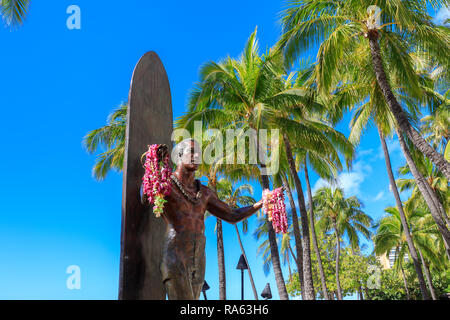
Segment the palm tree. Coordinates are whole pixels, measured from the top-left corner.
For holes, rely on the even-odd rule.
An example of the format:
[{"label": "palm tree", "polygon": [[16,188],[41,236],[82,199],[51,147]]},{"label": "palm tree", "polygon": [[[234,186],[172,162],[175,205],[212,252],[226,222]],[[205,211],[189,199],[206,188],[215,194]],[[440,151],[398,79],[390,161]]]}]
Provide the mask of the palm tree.
[{"label": "palm tree", "polygon": [[[378,125],[389,118],[389,113],[400,128],[395,129],[398,133],[401,148],[422,193],[438,226],[447,246],[450,247],[450,232],[441,220],[442,211],[436,198],[430,190],[422,175],[415,167],[404,142],[404,132],[413,140],[414,144],[419,143],[423,148],[429,145],[418,142],[422,138],[408,122],[399,120],[399,110],[392,110],[392,98],[386,99],[386,94],[379,80],[379,70],[373,68],[373,51],[364,36],[367,27],[362,19],[367,17],[366,10],[369,4],[362,2],[349,1],[336,3],[331,2],[321,3],[314,1],[306,1],[299,4],[293,3],[285,12],[284,20],[285,26],[285,33],[280,41],[279,46],[284,48],[285,55],[288,61],[300,53],[300,49],[311,48],[318,38],[318,42],[323,41],[319,48],[318,59],[315,71],[318,85],[321,91],[329,92],[331,88],[347,85],[351,85],[350,95],[356,94],[358,101],[364,101],[369,93],[372,105],[384,108],[379,98],[380,94],[391,112],[378,112],[377,117],[382,121],[377,121]],[[389,88],[396,84],[396,90],[391,90],[396,95],[395,99],[404,92],[408,92],[408,97],[403,98],[406,106],[410,107],[411,102],[421,101],[428,96],[429,89],[423,86],[423,78],[416,72],[413,57],[416,52],[404,51],[405,43],[394,31],[390,30],[392,25],[387,22],[387,30],[383,31],[383,48],[397,48],[399,52],[389,51],[385,55],[392,59],[385,61],[383,72],[387,71],[391,75]],[[436,41],[448,47],[448,35],[443,31],[428,27],[427,32],[432,33]],[[361,112],[366,108],[358,109],[360,121],[364,122],[370,119],[371,112]],[[427,60],[439,62],[443,68],[448,65],[448,61],[427,56]],[[390,3],[394,7],[385,9],[386,3],[380,4],[385,11],[389,13],[400,3]],[[337,62],[344,59],[348,64],[337,68]],[[450,165],[438,153],[435,157],[442,158],[438,162]],[[374,88],[374,92],[368,92],[367,88]],[[362,85],[364,94],[360,94]],[[399,8],[401,14],[404,8]],[[442,39],[436,39],[440,34]],[[428,41],[421,36],[421,40]],[[445,170],[439,169],[445,174]],[[433,52],[434,48],[427,53]],[[352,5],[356,6],[350,9]]]},{"label": "palm tree", "polygon": [[[304,97],[297,92],[293,91],[284,92],[281,86],[279,77],[274,76],[279,72],[277,62],[282,56],[269,53],[261,57],[258,52],[258,44],[255,31],[248,40],[240,59],[236,60],[229,57],[219,63],[210,62],[201,67],[201,82],[193,91],[190,99],[188,112],[178,120],[178,127],[186,127],[190,125],[196,120],[200,120],[210,128],[235,129],[241,129],[243,133],[249,130],[270,129],[271,112],[284,106],[291,107],[293,102],[304,101]],[[276,243],[275,234],[270,223],[268,235],[272,254],[271,255],[277,286],[281,299],[288,299],[280,264],[278,248]],[[258,179],[264,189],[270,189],[270,181],[268,176],[264,174],[265,164],[259,157],[257,165],[260,169],[260,173]],[[257,134],[251,138],[255,140],[256,151],[262,151]],[[273,155],[277,150],[271,150]],[[259,156],[264,152],[258,152]]]},{"label": "palm tree", "polygon": [[[253,189],[251,185],[247,184],[243,184],[236,188],[231,181],[225,178],[223,178],[218,181],[217,186],[218,194],[219,198],[227,203],[230,207],[235,208],[239,206],[248,206],[257,203],[255,199],[250,196],[253,194]],[[248,267],[248,272],[254,295],[256,301],[258,297],[254,281],[252,275],[250,265],[248,262],[247,256],[244,249],[239,232],[238,225],[236,224],[234,225],[237,235],[239,244],[243,255]],[[248,231],[248,221],[245,220],[242,222],[244,234]],[[245,193],[251,194],[246,196]]]},{"label": "palm tree", "polygon": [[[226,284],[225,261],[224,245],[223,234],[222,221],[220,218],[216,218],[217,249],[218,262],[219,278],[219,300],[226,300]],[[203,162],[199,167],[199,171],[198,171],[200,175],[206,175],[208,182],[208,187],[212,190],[218,195],[218,189],[222,187],[217,180],[218,171],[220,167],[220,161],[214,163],[211,165],[207,165]],[[207,210],[205,217],[211,215]],[[202,144],[203,146],[206,144]]]},{"label": "palm tree", "polygon": [[[313,244],[317,255],[318,250],[313,223],[310,215],[309,222],[301,181],[298,175],[296,163],[303,163],[299,155],[307,154],[302,159],[312,160],[319,173],[326,175],[331,172],[336,172],[338,168],[342,168],[338,154],[340,151],[350,163],[354,153],[354,147],[343,134],[333,129],[333,127],[321,120],[321,116],[326,110],[318,98],[315,89],[310,80],[312,72],[311,65],[301,62],[301,66],[297,72],[290,74],[283,84],[285,90],[296,90],[305,93],[306,101],[302,101],[297,107],[302,107],[293,114],[282,112],[275,114],[272,121],[278,124],[283,129],[283,141],[290,171],[297,192],[302,230],[303,252],[303,274],[305,299],[314,299],[315,295],[311,269],[310,238],[309,228],[312,228]],[[325,280],[321,275],[322,290],[326,299],[328,297]],[[294,229],[296,225],[296,212],[293,210],[293,216]],[[318,254],[319,269],[323,272],[320,256]],[[296,81],[292,83],[291,79],[297,75]],[[306,140],[303,131],[307,132],[308,138]],[[314,139],[313,144],[308,139]],[[318,162],[319,157],[323,162]]]},{"label": "palm tree", "polygon": [[23,24],[24,20],[28,13],[28,9],[30,2],[29,0],[0,0],[0,14],[3,18],[4,21],[7,26],[16,27]]},{"label": "palm tree", "polygon": [[292,254],[297,265],[297,270],[299,278],[302,295],[305,291],[304,285],[303,264],[303,247],[300,234],[298,219],[296,207],[294,199],[292,194],[291,187],[292,184],[290,184],[286,176],[282,171],[278,175],[282,181],[282,185],[284,186],[289,201],[290,209],[290,214],[292,218],[293,224],[292,223],[293,228],[294,238],[296,245],[296,250],[297,254]]},{"label": "palm tree", "polygon": [[[282,131],[283,141],[289,175],[292,179],[297,193],[297,198],[299,207],[302,236],[300,241],[300,235],[296,210],[292,210],[292,218],[297,251],[298,265],[303,267],[299,273],[300,282],[302,287],[302,296],[306,299],[315,299],[315,295],[311,267],[310,239],[308,215],[306,208],[306,204],[296,164],[299,160],[298,150],[302,150],[301,154],[310,152],[315,161],[318,156],[325,160],[321,164],[328,168],[323,167],[318,170],[324,172],[336,171],[336,168],[341,168],[338,152],[342,153],[350,163],[354,151],[353,146],[344,135],[334,129],[327,123],[321,120],[321,116],[326,110],[317,97],[313,87],[309,81],[312,71],[311,67],[308,63],[301,62],[301,66],[298,71],[290,73],[287,77],[280,79],[284,95],[289,92],[295,92],[305,98],[290,102],[291,108],[279,108],[273,112],[268,122],[272,123]],[[323,276],[321,282],[326,297],[326,286]],[[287,72],[284,70],[280,77]],[[315,235],[314,231],[313,236],[313,244]],[[287,183],[283,179],[283,185]],[[316,160],[314,164],[319,164]]]},{"label": "palm tree", "polygon": [[[394,196],[404,230],[409,230],[407,219],[405,214],[399,192],[396,186],[391,164],[389,152],[385,139],[386,135],[390,135],[395,125],[395,121],[393,116],[383,98],[379,86],[372,80],[373,86],[365,86],[360,84],[346,88],[344,87],[338,95],[337,101],[341,103],[341,99],[347,103],[351,100],[352,104],[356,100],[362,98],[366,100],[357,107],[351,122],[351,127],[350,140],[355,143],[359,143],[362,133],[371,121],[376,124],[383,152],[390,185]],[[427,298],[427,293],[425,289],[425,280],[418,259],[418,255],[413,242],[411,235],[408,233],[405,234],[411,255],[418,278],[421,285],[423,298]],[[362,77],[374,77],[370,69]],[[344,96],[348,94],[353,94],[357,92],[355,96],[349,99]],[[411,107],[410,112],[414,113],[415,110]],[[368,95],[369,99],[365,99]],[[358,88],[355,90],[355,86]]]},{"label": "palm tree", "polygon": [[[419,281],[422,290],[426,292],[425,296],[429,299],[428,287],[433,300],[437,299],[433,288],[431,278],[423,252],[428,253],[425,255],[439,267],[443,265],[440,252],[436,249],[440,247],[436,243],[439,239],[437,229],[429,213],[417,206],[417,202],[410,199],[404,205],[404,211],[411,225],[410,232],[418,252],[420,259],[419,265],[424,270],[426,282]],[[375,253],[378,255],[389,253],[392,249],[396,249],[396,258],[395,265],[396,270],[400,269],[405,283],[405,288],[407,296],[409,296],[406,277],[404,276],[403,263],[407,254],[411,257],[405,231],[398,208],[393,207],[389,207],[384,210],[389,214],[378,221],[376,233],[374,237]]]},{"label": "palm tree", "polygon": [[359,249],[359,237],[358,233],[362,233],[365,238],[369,239],[371,233],[368,229],[372,224],[372,219],[362,211],[362,203],[354,196],[345,199],[343,190],[340,188],[333,189],[329,187],[324,187],[317,190],[313,198],[314,204],[316,211],[320,218],[318,224],[323,232],[333,231],[336,238],[336,261],[335,268],[338,299],[343,300],[341,285],[339,279],[340,243],[343,236],[346,235],[352,248]]},{"label": "palm tree", "polygon": [[[402,219],[397,207],[387,207],[385,210],[389,215],[382,218],[377,225],[377,230],[374,240],[375,251],[376,255],[389,254],[393,248],[395,249],[396,255],[395,265],[397,270],[401,270],[406,292],[408,300],[410,296],[408,288],[407,280],[404,273],[403,264],[405,257],[408,252],[409,243],[407,241],[407,233],[409,233],[409,229],[404,228]],[[419,283],[422,291],[422,295],[429,299],[428,293],[426,288],[425,281],[422,279]],[[409,215],[408,218],[412,218]],[[408,230],[408,232],[404,231]]]},{"label": "palm tree", "polygon": [[390,182],[391,188],[394,194],[395,199],[397,204],[397,208],[404,232],[409,249],[410,254],[418,277],[423,299],[428,300],[429,298],[428,292],[426,291],[424,278],[423,275],[418,258],[417,252],[413,242],[406,216],[401,202],[400,197],[394,178],[387,146],[381,130],[379,130],[380,138],[385,158],[386,165]]},{"label": "palm tree", "polygon": [[[256,130],[270,128],[280,129],[289,169],[297,191],[303,237],[303,268],[306,299],[314,299],[315,295],[312,280],[308,218],[305,202],[300,180],[297,173],[292,148],[300,147],[327,155],[331,158],[338,159],[336,145],[340,145],[341,150],[354,150],[342,134],[320,121],[313,120],[307,116],[316,110],[325,108],[309,96],[308,90],[295,86],[292,75],[286,77],[286,72],[281,54],[277,52],[271,51],[261,57],[258,54],[256,31],[251,36],[239,61],[229,58],[219,63],[209,63],[202,67],[201,71],[202,79],[200,84],[194,89],[190,103],[190,109],[180,122],[187,125],[194,120],[201,120],[208,123],[210,127],[214,126],[224,128],[252,129]],[[267,176],[262,174],[259,179],[265,189],[270,187],[270,182]],[[293,215],[294,230],[296,242],[300,242],[299,231],[296,227],[296,215]],[[277,269],[278,262],[274,262],[277,275],[277,286],[284,290]],[[269,231],[272,249],[276,250],[275,239]],[[266,167],[259,163],[262,170]],[[276,259],[276,255],[271,256]]]},{"label": "palm tree", "polygon": [[223,237],[223,233],[222,220],[218,218],[216,220],[217,243],[218,264],[219,276],[219,300],[226,300],[226,282],[225,263],[224,242]]},{"label": "palm tree", "polygon": [[415,179],[417,186],[426,202],[432,216],[442,236],[446,248],[447,256],[450,260],[450,231],[446,224],[444,217],[447,217],[444,207],[437,197],[430,185],[426,180],[423,174],[417,166],[414,160],[414,153],[418,153],[413,146],[408,147],[406,139],[397,129],[397,136],[408,166]]},{"label": "palm tree", "polygon": [[444,270],[448,268],[449,262],[444,253],[445,249],[437,227],[430,214],[426,209],[422,202],[411,197],[406,203],[405,207],[407,211],[414,212],[415,217],[412,221],[412,231],[424,271],[426,282],[433,300],[437,300],[437,296],[433,284],[432,277],[430,271],[430,266],[437,270]]},{"label": "palm tree", "polygon": [[284,266],[286,263],[288,266],[289,276],[289,280],[287,281],[291,281],[292,277],[292,272],[290,264],[290,258],[291,254],[294,259],[296,258],[290,245],[290,237],[289,233],[287,233],[282,235],[281,245],[280,249],[280,253],[282,257],[283,262]]},{"label": "palm tree", "polygon": [[[258,246],[257,255],[262,254],[263,260],[263,271],[266,276],[269,274],[271,266],[272,266],[271,251],[270,243],[268,237],[268,227],[271,222],[267,221],[262,215],[257,215],[257,228],[253,231],[253,235],[256,240],[259,240],[263,238],[267,238]],[[277,237],[276,240],[278,242]]]},{"label": "palm tree", "polygon": [[[395,131],[396,125],[395,118],[384,99],[380,88],[377,83],[371,66],[367,64],[367,60],[359,57],[349,57],[352,61],[351,66],[358,65],[355,70],[343,71],[347,74],[348,84],[339,88],[332,98],[334,109],[344,109],[353,105],[357,106],[351,122],[351,131],[349,139],[355,144],[359,143],[363,131],[372,123],[376,124],[385,158],[387,171],[390,183],[398,208],[406,227],[407,223],[403,212],[402,203],[395,181],[391,166],[390,158],[385,139]],[[397,94],[398,98],[407,108],[413,120],[418,112],[417,106],[423,104],[430,107],[434,105],[446,105],[448,100],[433,89],[435,82],[428,73],[416,67],[417,76],[422,80],[420,86],[425,94],[420,100],[414,99],[400,92]],[[418,170],[414,169],[414,178],[419,181],[420,190],[436,222],[440,227],[440,231],[446,242],[450,245],[450,235],[448,229],[444,226],[440,217],[442,213],[440,202],[429,189],[423,177],[418,174]],[[416,65],[426,65],[426,61],[419,55],[412,55]],[[414,261],[418,262],[418,256],[413,248],[410,248]],[[406,158],[408,158],[409,149],[402,146],[402,150]],[[415,267],[419,277],[423,279],[420,270],[416,263]],[[401,83],[395,83],[396,92],[400,91]],[[416,167],[414,161],[409,161],[412,167]],[[364,45],[359,52],[364,52]],[[412,244],[411,238],[408,243]]]},{"label": "palm tree", "polygon": [[[297,262],[297,257],[294,252],[290,244],[290,241],[292,237],[293,229],[291,224],[289,227],[288,233],[281,235],[277,235],[276,241],[281,243],[280,250],[283,260],[284,266],[287,262],[289,273],[289,282],[292,277],[292,273],[290,265],[290,255]],[[257,255],[262,255],[263,259],[263,270],[266,277],[269,273],[272,265],[271,260],[271,255],[270,244],[267,238],[258,246]],[[257,228],[254,230],[253,235],[256,240],[267,237],[268,229],[268,224],[271,224],[267,220],[260,215],[257,215]],[[300,277],[303,269],[299,267],[297,263],[297,272]],[[303,286],[300,280],[300,285],[303,290]],[[302,290],[302,294],[305,293]]]},{"label": "palm tree", "polygon": [[428,266],[428,265],[426,262],[420,249],[419,250],[419,254],[424,270],[424,272],[426,276],[427,283],[432,299],[433,300],[437,300],[437,297],[433,286],[432,279]]},{"label": "palm tree", "polygon": [[[217,194],[223,189],[223,182],[218,181],[219,174],[224,171],[224,159],[219,157],[211,163],[207,163],[206,161],[202,161],[198,168],[197,174],[200,176],[205,176],[208,180],[208,187]],[[226,283],[225,260],[222,220],[220,218],[216,218],[216,226],[215,226],[217,238],[217,253],[219,277],[219,300],[226,300]],[[218,132],[211,135],[207,132],[203,130],[201,143],[202,149],[202,154],[210,147],[214,146],[216,135],[222,133]],[[207,210],[205,217],[209,216],[210,214]],[[192,136],[194,132],[190,132]]]},{"label": "palm tree", "polygon": [[[282,12],[283,33],[277,47],[283,50],[288,63],[292,63],[301,53],[320,45],[317,56],[317,82],[321,91],[328,92],[332,85],[342,79],[336,79],[341,61],[347,61],[348,58],[361,52],[354,51],[363,44],[370,49],[370,55],[365,57],[371,62],[377,82],[390,109],[396,120],[401,134],[405,134],[422,153],[431,160],[450,181],[450,164],[442,155],[432,148],[412,125],[407,115],[397,99],[391,86],[392,77],[398,77],[406,89],[416,97],[423,95],[409,53],[415,50],[421,50],[444,68],[448,68],[449,62],[448,52],[450,48],[450,36],[446,31],[436,27],[432,22],[426,10],[427,4],[431,4],[435,8],[448,3],[444,1],[383,1],[375,3],[381,9],[380,20],[382,25],[373,24],[374,13],[368,8],[373,2],[351,0],[347,1],[327,2],[310,0],[306,1],[291,1],[286,10]],[[390,70],[389,75],[385,70]]]},{"label": "palm tree", "polygon": [[[425,139],[436,149],[443,153],[447,145],[449,145],[450,133],[450,107],[447,99],[443,96],[443,102],[433,113],[422,118],[421,121],[422,122],[421,131],[426,137]],[[447,92],[450,93],[450,88]]]},{"label": "palm tree", "polygon": [[[312,193],[308,168],[308,163],[321,178],[331,181],[336,177],[338,170],[342,170],[342,165],[339,158],[332,158],[329,154],[325,155],[314,150],[300,147],[296,147],[294,150],[296,164],[296,168],[300,169],[303,168],[305,175],[307,189],[309,210],[309,225],[311,229],[312,244],[316,255],[323,296],[325,300],[329,300],[329,296],[320,252],[315,228],[314,213],[314,207],[312,199]],[[347,159],[349,156],[347,153],[346,155]]]},{"label": "palm tree", "polygon": [[[329,300],[328,290],[326,284],[326,280],[319,248],[318,243],[317,236],[315,228],[314,207],[312,192],[309,176],[308,169],[308,161],[313,164],[316,169],[315,171],[318,172],[320,177],[328,176],[324,171],[319,168],[332,168],[336,165],[333,163],[328,163],[327,159],[323,159],[323,158],[312,153],[307,153],[303,164],[304,168],[305,178],[307,187],[309,207],[309,218],[311,229],[311,233],[313,241],[313,245],[317,259],[319,272],[322,288],[323,296],[325,300]],[[315,165],[320,164],[319,167]],[[327,164],[324,166],[322,165]]]},{"label": "palm tree", "polygon": [[[414,162],[417,166],[416,168],[425,179],[428,187],[430,191],[437,200],[436,203],[440,208],[440,224],[437,223],[440,232],[444,225],[447,229],[450,224],[450,219],[448,215],[450,207],[450,192],[447,180],[432,164],[430,160],[426,158],[417,150],[415,150],[411,145],[411,156]],[[420,186],[415,179],[405,178],[399,178],[397,183],[401,191],[408,190],[412,190],[411,200],[414,201],[424,202],[424,198],[422,193],[418,191]],[[408,164],[399,169],[400,176],[406,176],[412,172]],[[447,256],[450,262],[450,256],[449,243],[445,237],[443,238]],[[436,220],[434,216],[432,217]]]},{"label": "palm tree", "polygon": [[[295,144],[293,148],[295,156],[296,166],[299,169],[303,167],[305,176],[309,201],[309,223],[311,230],[312,240],[317,259],[323,295],[325,299],[328,299],[328,293],[319,249],[315,230],[314,213],[312,202],[312,194],[308,169],[308,163],[320,177],[328,180],[332,180],[337,176],[337,172],[343,168],[338,153],[339,151],[345,158],[348,165],[351,161],[354,154],[354,147],[351,142],[340,133],[330,128],[330,124],[323,121],[323,113],[329,110],[316,107],[328,104],[320,95],[314,82],[314,69],[308,61],[301,60],[297,73],[297,78],[293,87],[309,92],[310,104],[315,103],[314,109],[310,107],[300,118],[297,114],[294,119],[302,123],[308,124],[309,121],[312,124],[319,123],[323,125],[322,130],[328,139],[322,139],[319,146],[317,145],[313,148],[307,145],[302,144],[302,140],[294,140]],[[285,85],[289,85],[288,80]]]},{"label": "palm tree", "polygon": [[88,153],[92,154],[98,151],[99,148],[105,150],[99,154],[92,171],[94,177],[98,180],[103,180],[110,171],[112,169],[121,172],[123,169],[123,164],[125,148],[125,139],[127,110],[128,103],[123,103],[107,117],[107,125],[91,131],[84,137],[82,143]]},{"label": "palm tree", "polygon": [[[432,164],[430,160],[424,157],[421,153],[416,151],[417,152],[413,153],[414,161],[421,172],[423,174],[431,189],[436,196],[443,207],[443,211],[444,213],[443,218],[448,226],[450,226],[450,220],[448,216],[448,213],[450,209],[450,191],[447,180]],[[406,178],[401,178],[397,179],[397,184],[401,191],[410,190],[412,191],[412,199],[416,199],[419,201],[423,201],[423,197],[419,191],[415,179],[408,178],[408,176],[411,172],[409,166],[405,165],[398,169],[400,176]]]}]

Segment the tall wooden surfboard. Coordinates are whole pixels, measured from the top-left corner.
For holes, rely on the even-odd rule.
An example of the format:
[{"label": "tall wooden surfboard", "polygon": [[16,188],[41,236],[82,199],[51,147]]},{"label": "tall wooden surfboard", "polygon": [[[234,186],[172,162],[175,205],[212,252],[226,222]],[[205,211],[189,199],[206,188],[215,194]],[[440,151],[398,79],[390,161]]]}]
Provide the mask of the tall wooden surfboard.
[{"label": "tall wooden surfboard", "polygon": [[165,299],[166,295],[160,270],[165,226],[163,219],[154,217],[151,206],[142,204],[140,197],[140,188],[144,171],[141,161],[141,156],[151,144],[166,144],[170,151],[172,147],[171,136],[173,128],[173,119],[170,88],[168,78],[162,62],[156,53],[152,51],[147,53],[140,59],[133,72],[129,95],[123,176],[122,210],[121,245],[119,285],[119,300],[154,300]]}]

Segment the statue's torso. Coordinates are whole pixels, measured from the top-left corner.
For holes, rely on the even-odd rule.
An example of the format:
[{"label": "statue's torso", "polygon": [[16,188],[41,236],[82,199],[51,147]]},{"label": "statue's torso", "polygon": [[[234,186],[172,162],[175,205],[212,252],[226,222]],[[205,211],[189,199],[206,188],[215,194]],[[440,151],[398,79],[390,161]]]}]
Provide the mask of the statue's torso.
[{"label": "statue's torso", "polygon": [[[161,270],[162,274],[164,280],[171,279],[175,279],[175,291],[185,299],[190,296],[191,288],[196,288],[192,298],[197,299],[204,280],[205,264],[206,260],[205,255],[204,216],[209,198],[209,188],[201,186],[201,195],[196,204],[189,201],[175,185],[172,185],[172,190],[170,195],[165,198],[168,201],[165,203],[163,217],[167,225]],[[186,286],[183,279],[188,279],[192,286]]]},{"label": "statue's torso", "polygon": [[[167,224],[167,230],[174,230],[177,234],[200,233],[204,233],[204,215],[207,209],[207,205],[209,198],[209,193],[210,191],[207,187],[200,185],[201,195],[196,203],[194,203],[187,199],[183,193],[179,190],[177,186],[172,183],[172,190],[170,194],[164,198],[167,200],[164,207],[164,212],[162,216]],[[188,188],[194,195],[195,188]]]}]

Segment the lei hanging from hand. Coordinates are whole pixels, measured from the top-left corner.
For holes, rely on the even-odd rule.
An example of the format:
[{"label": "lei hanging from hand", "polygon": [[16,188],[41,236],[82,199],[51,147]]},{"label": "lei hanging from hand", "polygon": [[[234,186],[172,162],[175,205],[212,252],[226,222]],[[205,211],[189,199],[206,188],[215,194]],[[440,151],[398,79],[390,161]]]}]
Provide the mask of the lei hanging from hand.
[{"label": "lei hanging from hand", "polygon": [[272,221],[272,225],[276,233],[287,233],[288,228],[286,210],[284,201],[284,197],[283,188],[279,188],[272,191],[265,189],[263,192],[263,210],[268,216],[268,220]]},{"label": "lei hanging from hand", "polygon": [[167,201],[163,198],[171,193],[171,189],[170,176],[172,172],[171,168],[169,166],[169,154],[163,149],[168,147],[162,145],[154,144],[149,146],[149,150],[145,153],[146,157],[144,165],[145,172],[143,178],[143,195],[147,197],[149,203],[154,204],[153,211],[156,217],[160,217],[163,212],[164,205]]}]

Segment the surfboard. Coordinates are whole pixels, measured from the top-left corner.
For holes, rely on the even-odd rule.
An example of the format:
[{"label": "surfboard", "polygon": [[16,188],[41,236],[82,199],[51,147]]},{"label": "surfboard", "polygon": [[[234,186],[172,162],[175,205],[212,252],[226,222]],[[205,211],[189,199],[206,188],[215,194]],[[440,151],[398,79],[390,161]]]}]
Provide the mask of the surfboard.
[{"label": "surfboard", "polygon": [[162,218],[155,218],[150,205],[146,205],[141,202],[140,191],[144,171],[141,161],[141,155],[148,150],[148,145],[155,144],[166,144],[172,150],[171,134],[173,129],[173,117],[169,81],[164,66],[156,53],[152,51],[142,56],[134,70],[130,86],[123,173],[122,210],[121,243],[119,285],[119,300],[155,300],[166,299],[166,294],[160,270],[164,240],[165,224]]}]

